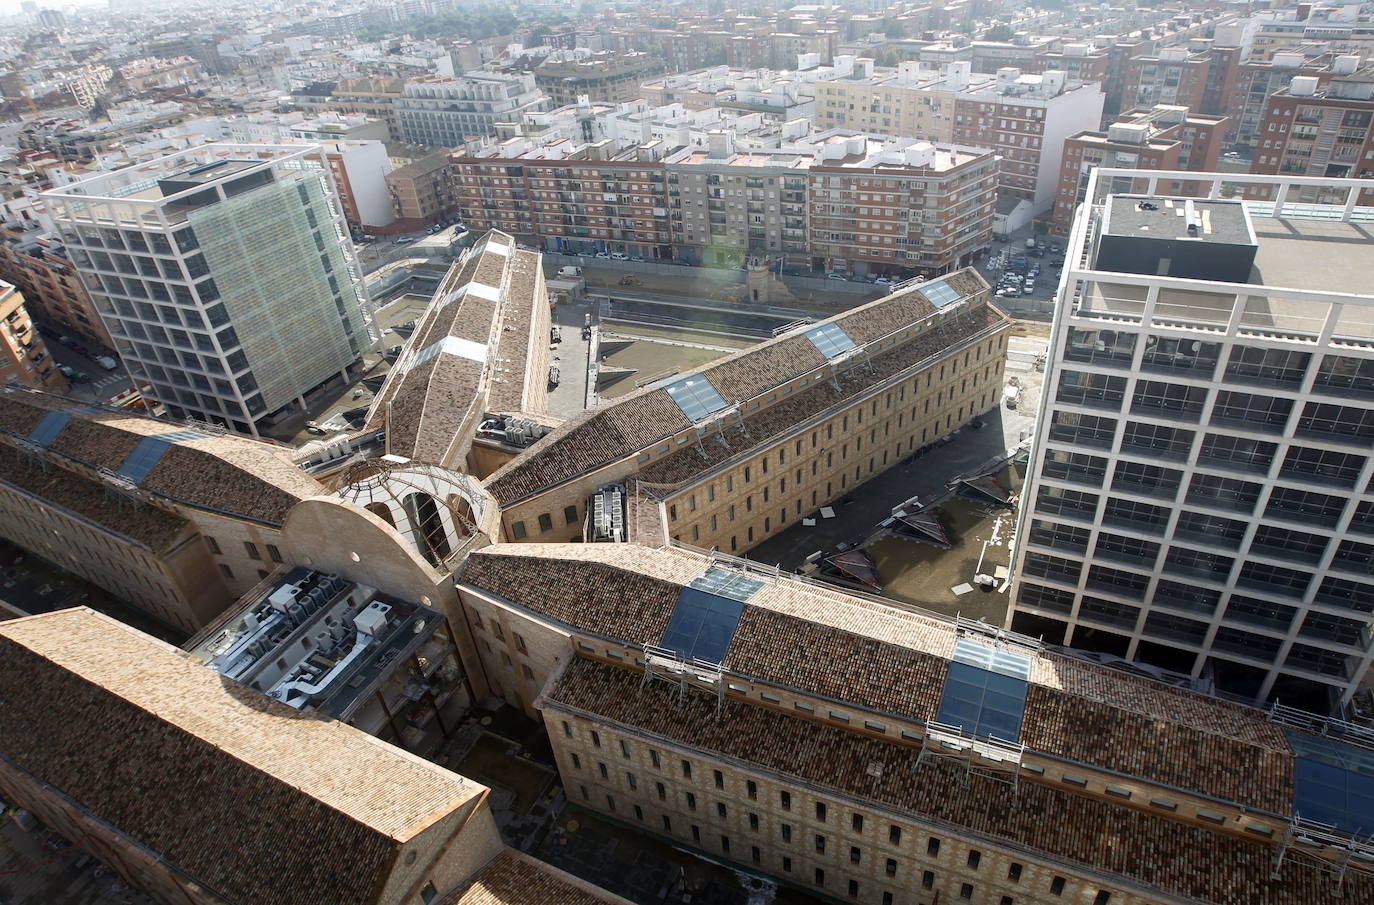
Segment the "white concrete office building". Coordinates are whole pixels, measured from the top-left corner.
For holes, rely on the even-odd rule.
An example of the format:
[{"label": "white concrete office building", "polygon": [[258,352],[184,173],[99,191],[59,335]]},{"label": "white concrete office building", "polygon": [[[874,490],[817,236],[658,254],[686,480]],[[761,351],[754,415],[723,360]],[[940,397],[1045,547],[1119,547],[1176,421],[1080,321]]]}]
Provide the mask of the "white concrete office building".
[{"label": "white concrete office building", "polygon": [[[1075,220],[1059,292],[1039,416],[1017,535],[1008,623],[1018,631],[1200,677],[1224,694],[1328,711],[1349,702],[1374,658],[1370,628],[1374,599],[1374,250],[1368,229],[1374,209],[1358,206],[1363,180],[1098,169]],[[1195,201],[1156,193],[1176,180],[1201,187]],[[1113,183],[1149,187],[1142,195],[1110,195]]]},{"label": "white concrete office building", "polygon": [[83,280],[129,372],[174,417],[217,423],[242,433],[258,435],[263,419],[287,406],[302,403],[304,393],[348,369],[371,343],[369,304],[338,199],[317,146],[211,144],[67,185],[45,194]]}]

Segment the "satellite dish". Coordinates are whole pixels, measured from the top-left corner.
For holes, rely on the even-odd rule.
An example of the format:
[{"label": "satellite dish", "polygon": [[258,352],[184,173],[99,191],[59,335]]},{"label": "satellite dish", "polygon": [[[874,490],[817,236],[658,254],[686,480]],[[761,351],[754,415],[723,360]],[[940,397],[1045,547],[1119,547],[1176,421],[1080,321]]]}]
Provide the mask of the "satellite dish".
[{"label": "satellite dish", "polygon": [[1189,347],[1190,351],[1194,353],[1198,353],[1201,348],[1201,343],[1198,341],[1192,341]]}]

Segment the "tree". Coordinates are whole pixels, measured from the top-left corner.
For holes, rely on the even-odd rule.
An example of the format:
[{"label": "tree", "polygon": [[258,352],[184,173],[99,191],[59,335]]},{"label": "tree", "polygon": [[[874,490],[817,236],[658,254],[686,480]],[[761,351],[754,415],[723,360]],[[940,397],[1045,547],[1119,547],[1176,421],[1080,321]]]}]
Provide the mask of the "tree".
[{"label": "tree", "polygon": [[1009,25],[1003,24],[999,24],[987,30],[984,35],[984,39],[988,41],[1005,42],[1010,41],[1014,38],[1015,34],[1014,30]]}]

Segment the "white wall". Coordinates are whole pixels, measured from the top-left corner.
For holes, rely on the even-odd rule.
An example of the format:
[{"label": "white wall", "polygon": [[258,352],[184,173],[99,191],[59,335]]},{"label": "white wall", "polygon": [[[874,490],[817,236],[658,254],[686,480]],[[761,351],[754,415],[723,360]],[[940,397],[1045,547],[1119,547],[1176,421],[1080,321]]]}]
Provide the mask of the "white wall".
[{"label": "white wall", "polygon": [[1095,130],[1100,127],[1105,99],[1099,83],[1093,82],[1063,94],[1051,100],[1047,105],[1034,201],[1036,215],[1046,212],[1052,207],[1056,195],[1065,142],[1069,137],[1083,131]]},{"label": "white wall", "polygon": [[392,169],[385,145],[382,141],[371,140],[363,142],[351,142],[343,148],[343,163],[356,203],[361,222],[366,226],[380,227],[393,223],[395,219],[392,205],[385,183],[385,177]]}]

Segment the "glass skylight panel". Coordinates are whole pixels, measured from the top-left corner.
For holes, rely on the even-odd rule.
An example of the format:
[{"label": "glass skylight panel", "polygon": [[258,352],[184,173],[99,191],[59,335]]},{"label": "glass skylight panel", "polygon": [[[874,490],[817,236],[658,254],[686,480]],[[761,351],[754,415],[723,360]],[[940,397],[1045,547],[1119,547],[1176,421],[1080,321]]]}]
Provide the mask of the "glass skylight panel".
[{"label": "glass skylight panel", "polygon": [[1294,811],[1302,818],[1334,826],[1343,831],[1367,836],[1374,831],[1374,752],[1366,751],[1334,740],[1320,738],[1296,731],[1284,730],[1297,755],[1294,767]]},{"label": "glass skylight panel", "polygon": [[1013,678],[1028,680],[1030,676],[1030,658],[1026,655],[980,643],[966,638],[958,638],[952,659],[956,662],[974,666]]},{"label": "glass skylight panel", "polygon": [[961,662],[951,662],[949,668],[936,718],[941,723],[959,727],[976,736],[1014,742],[1018,740],[1024,714],[1025,700],[1028,686],[1026,681]]},{"label": "glass skylight panel", "polygon": [[135,484],[141,484],[172,444],[167,440],[154,436],[142,438],[117,470],[117,474]]},{"label": "glass skylight panel", "polygon": [[27,437],[29,441],[40,447],[46,448],[51,444],[58,434],[71,420],[71,414],[64,411],[49,411],[44,416]]},{"label": "glass skylight panel", "polygon": [[690,587],[681,588],[677,603],[660,643],[662,647],[673,650],[684,659],[694,658],[713,663],[723,663],[744,607],[743,602]]},{"label": "glass skylight panel", "polygon": [[698,421],[727,407],[726,402],[704,376],[694,375],[676,380],[666,385],[665,389],[687,418],[694,422]]},{"label": "glass skylight panel", "polygon": [[141,438],[137,444],[116,471],[119,476],[136,484],[141,484],[171,446],[179,442],[203,438],[208,435],[192,430],[179,430]]},{"label": "glass skylight panel", "polygon": [[832,359],[845,352],[856,348],[856,344],[844,331],[840,326],[834,323],[826,323],[807,328],[804,333],[824,356],[828,359]]},{"label": "glass skylight panel", "polygon": [[703,575],[690,582],[690,587],[728,598],[744,602],[764,586],[765,582],[759,579],[718,567],[713,566]]},{"label": "glass skylight panel", "polygon": [[962,294],[950,286],[945,280],[941,279],[922,285],[919,291],[937,308],[942,308],[962,298]]}]

